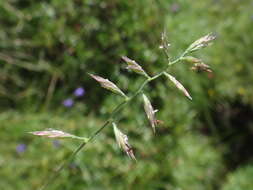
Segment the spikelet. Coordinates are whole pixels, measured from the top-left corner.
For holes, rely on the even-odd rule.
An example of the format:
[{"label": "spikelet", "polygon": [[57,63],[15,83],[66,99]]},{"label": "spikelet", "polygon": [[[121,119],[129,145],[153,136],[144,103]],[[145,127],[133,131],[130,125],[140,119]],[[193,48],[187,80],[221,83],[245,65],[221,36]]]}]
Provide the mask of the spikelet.
[{"label": "spikelet", "polygon": [[202,37],[194,42],[189,46],[188,51],[191,52],[201,49],[210,45],[211,42],[216,39],[216,36],[212,34],[208,34],[208,35]]},{"label": "spikelet", "polygon": [[149,78],[149,77],[145,71],[144,71],[140,65],[136,63],[136,61],[129,58],[125,56],[122,56],[122,59],[126,62],[128,66],[126,67],[127,69],[132,71],[138,74],[143,75],[148,78]]},{"label": "spikelet", "polygon": [[207,72],[212,73],[212,71],[209,65],[202,63],[197,63],[192,67],[191,68],[191,69],[197,72]]},{"label": "spikelet", "polygon": [[65,132],[59,130],[51,129],[52,128],[42,131],[40,131],[28,132],[34,135],[40,136],[44,136],[50,138],[73,138],[82,140],[87,141],[88,139],[83,137],[79,137]]},{"label": "spikelet", "polygon": [[149,100],[145,94],[143,94],[144,108],[145,112],[147,116],[147,118],[148,118],[154,133],[155,133],[157,124],[158,124],[158,120],[156,120],[155,115],[155,114],[157,111],[158,110],[154,110]]},{"label": "spikelet", "polygon": [[133,152],[132,148],[129,143],[128,140],[128,139],[127,135],[123,134],[117,127],[115,123],[113,123],[113,128],[116,140],[120,148],[122,148],[131,159],[136,160],[136,159]]},{"label": "spikelet", "polygon": [[177,80],[176,79],[176,78],[169,74],[165,72],[165,74],[164,72],[165,76],[169,78],[175,85],[179,90],[183,92],[185,96],[189,98],[191,101],[192,99],[192,98],[188,92],[181,83]]},{"label": "spikelet", "polygon": [[102,87],[107,89],[126,98],[127,96],[113,83],[107,79],[101,77],[96,75],[90,74],[89,74],[92,78],[99,82]]}]

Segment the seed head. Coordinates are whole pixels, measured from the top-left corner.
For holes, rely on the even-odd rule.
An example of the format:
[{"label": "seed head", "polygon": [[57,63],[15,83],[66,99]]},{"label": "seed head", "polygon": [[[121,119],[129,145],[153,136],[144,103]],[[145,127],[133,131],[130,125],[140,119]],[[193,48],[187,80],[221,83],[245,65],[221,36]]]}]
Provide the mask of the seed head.
[{"label": "seed head", "polygon": [[68,133],[61,131],[52,129],[48,129],[44,131],[38,131],[30,132],[31,134],[39,136],[45,136],[51,138],[62,138],[67,137],[71,137],[75,136]]},{"label": "seed head", "polygon": [[30,132],[31,134],[39,136],[44,136],[50,138],[73,138],[82,140],[87,141],[88,141],[88,139],[83,137],[79,137],[65,132],[59,130],[51,129],[52,128],[42,131],[38,131]]},{"label": "seed head", "polygon": [[202,63],[197,63],[192,67],[191,68],[191,69],[197,72],[207,72],[212,73],[212,71],[209,65]]},{"label": "seed head", "polygon": [[211,42],[216,39],[216,36],[212,34],[208,34],[208,35],[202,37],[196,41],[191,44],[188,49],[191,52],[201,49],[208,46],[208,44],[209,46]]},{"label": "seed head", "polygon": [[147,74],[142,68],[139,64],[137,64],[135,60],[132,60],[125,56],[122,56],[122,59],[126,62],[128,66],[126,68],[129,70],[131,70],[136,73],[139,74],[146,76],[148,79],[148,75]]},{"label": "seed head", "polygon": [[107,89],[111,91],[124,97],[127,97],[116,85],[107,79],[101,77],[96,75],[90,74],[89,74],[92,78],[99,82],[102,87]]},{"label": "seed head", "polygon": [[131,159],[136,160],[135,156],[134,155],[132,148],[128,142],[128,137],[120,131],[117,127],[115,123],[113,123],[113,127],[116,140],[120,148],[122,148],[127,154]]},{"label": "seed head", "polygon": [[165,31],[164,31],[161,36],[161,44],[160,49],[163,49],[167,57],[169,58],[169,48],[171,45],[172,44],[168,43],[168,41]]},{"label": "seed head", "polygon": [[191,101],[192,99],[192,98],[188,92],[181,83],[177,80],[176,79],[176,78],[171,75],[167,73],[165,73],[165,76],[169,78],[175,85],[179,90],[183,92],[185,96],[189,98]]},{"label": "seed head", "polygon": [[158,120],[156,120],[155,115],[155,113],[159,110],[154,110],[149,100],[145,94],[143,94],[144,108],[146,114],[148,118],[154,133],[155,133],[156,127],[158,123]]}]

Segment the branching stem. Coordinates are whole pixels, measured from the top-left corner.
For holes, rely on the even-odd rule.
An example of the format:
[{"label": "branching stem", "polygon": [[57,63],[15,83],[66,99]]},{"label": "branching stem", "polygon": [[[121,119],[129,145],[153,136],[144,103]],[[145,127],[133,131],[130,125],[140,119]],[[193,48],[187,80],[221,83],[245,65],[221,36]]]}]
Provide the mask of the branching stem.
[{"label": "branching stem", "polygon": [[58,177],[60,173],[74,158],[81,150],[83,150],[88,143],[95,139],[96,135],[97,137],[105,127],[112,124],[114,120],[117,113],[122,109],[131,101],[141,93],[146,85],[150,82],[158,78],[164,74],[170,66],[176,63],[181,61],[181,58],[185,56],[188,52],[187,50],[181,54],[181,56],[168,64],[166,68],[154,76],[152,77],[148,77],[140,86],[137,90],[135,94],[134,94],[130,97],[126,97],[124,101],[123,101],[118,105],[117,105],[111,113],[109,117],[102,126],[95,131],[88,139],[87,141],[81,143],[77,149],[73,151],[73,152],[60,166],[55,172],[44,184],[39,190],[44,190]]}]

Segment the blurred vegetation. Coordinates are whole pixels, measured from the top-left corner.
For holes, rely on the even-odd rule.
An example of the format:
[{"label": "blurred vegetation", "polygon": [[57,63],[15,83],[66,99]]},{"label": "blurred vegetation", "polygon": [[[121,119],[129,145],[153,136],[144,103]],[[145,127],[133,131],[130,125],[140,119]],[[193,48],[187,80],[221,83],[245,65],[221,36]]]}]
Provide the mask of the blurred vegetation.
[{"label": "blurred vegetation", "polygon": [[[155,137],[149,129],[144,126],[137,128],[133,127],[126,130],[131,137],[130,142],[134,145],[138,162],[136,163],[129,159],[125,154],[119,150],[114,138],[112,130],[107,130],[105,134],[100,135],[96,143],[90,144],[84,153],[81,153],[60,176],[54,183],[50,189],[82,189],[86,188],[91,189],[150,189],[185,188],[194,190],[199,189],[211,189],[218,180],[223,169],[221,155],[210,143],[204,136],[197,134],[188,132],[183,138],[177,138],[172,135],[162,135]],[[32,190],[38,188],[43,180],[55,170],[60,162],[77,146],[78,142],[73,141],[67,142],[63,140],[46,140],[43,138],[35,138],[30,135],[26,135],[25,132],[33,130],[39,130],[45,126],[57,128],[73,133],[85,136],[93,131],[94,126],[101,125],[102,121],[96,119],[91,116],[87,117],[75,116],[65,116],[64,119],[59,116],[52,116],[49,114],[21,114],[12,112],[2,114],[0,120],[2,124],[0,136],[4,137],[2,145],[2,151],[9,154],[1,154],[0,159],[1,166],[0,177],[3,179],[0,184],[0,189],[27,189],[28,185]],[[17,151],[17,144],[26,144],[26,151]],[[128,126],[136,125],[133,121]],[[8,119],[9,123],[3,123]]]},{"label": "blurred vegetation", "polygon": [[[132,93],[144,79],[126,71],[120,57],[125,55],[136,60],[151,75],[159,71],[167,62],[163,52],[159,49],[161,33],[166,31],[171,47],[171,56],[175,58],[192,42],[207,33],[214,32],[218,37],[213,46],[202,51],[193,54],[212,67],[213,74],[191,72],[189,63],[176,64],[170,71],[189,91],[193,99],[192,103],[165,80],[154,81],[145,91],[151,98],[153,106],[159,110],[157,117],[165,122],[159,127],[157,136],[153,136],[143,111],[142,99],[137,100],[122,111],[119,126],[129,137],[130,143],[134,146],[138,163],[132,162],[120,151],[109,128],[100,135],[96,143],[90,144],[60,176],[49,189],[174,189],[201,190],[222,189],[226,190],[253,189],[252,170],[253,119],[253,77],[252,72],[253,24],[252,1],[248,0],[197,0],[193,1],[177,0],[140,0],[136,1],[114,0],[103,1],[95,0],[52,0],[43,1],[22,0],[0,1],[0,126],[0,189],[37,189],[45,178],[54,172],[58,165],[79,143],[75,141],[55,141],[32,137],[25,132],[50,128],[55,128],[79,135],[88,136],[101,125],[111,111],[120,101],[120,97],[116,97],[103,89],[87,76],[87,72],[100,75],[113,81],[126,92]],[[73,91],[82,85],[86,92],[84,96],[76,99],[72,107],[63,107],[62,102],[68,98],[73,98]]]},{"label": "blurred vegetation", "polygon": [[253,174],[253,170],[252,165],[250,165],[243,167],[238,169],[238,170],[233,173],[229,174],[228,177],[227,182],[222,189],[223,190],[237,190],[252,189],[252,180],[250,180],[250,176],[252,176]]}]

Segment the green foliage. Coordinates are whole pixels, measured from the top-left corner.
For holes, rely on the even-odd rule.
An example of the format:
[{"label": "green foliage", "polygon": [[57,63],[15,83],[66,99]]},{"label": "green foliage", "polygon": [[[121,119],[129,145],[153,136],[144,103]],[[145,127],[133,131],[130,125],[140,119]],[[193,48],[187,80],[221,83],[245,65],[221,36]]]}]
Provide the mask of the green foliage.
[{"label": "green foliage", "polygon": [[[98,93],[105,95],[104,91],[94,86],[86,73],[93,71],[100,75],[119,82],[126,89],[132,89],[135,84],[129,83],[129,75],[118,77],[122,73],[119,64],[121,55],[126,55],[134,59],[143,66],[148,73],[154,74],[167,61],[162,57],[163,53],[158,50],[160,35],[165,26],[171,46],[171,55],[176,55],[197,38],[212,31],[217,32],[218,38],[215,47],[208,50],[203,54],[195,53],[196,56],[201,58],[214,69],[215,74],[208,79],[204,76],[199,76],[189,73],[190,66],[176,67],[172,71],[177,73],[177,77],[189,87],[196,100],[195,103],[198,108],[206,109],[200,106],[208,104],[210,99],[228,98],[234,100],[239,97],[243,102],[252,104],[252,91],[251,59],[252,33],[253,35],[250,1],[233,1],[227,4],[226,0],[216,1],[210,0],[189,2],[183,1],[170,1],[160,0],[155,3],[151,0],[128,2],[123,0],[107,1],[75,1],[67,0],[63,5],[60,0],[42,1],[13,1],[4,1],[0,3],[1,14],[0,19],[1,26],[0,33],[0,48],[1,78],[0,87],[1,103],[6,106],[18,106],[22,108],[31,103],[37,109],[50,104],[56,105],[60,102],[77,86],[84,85],[91,94],[86,104],[91,107],[94,103],[103,100],[100,96],[93,96]],[[52,92],[47,89],[51,86]]]},{"label": "green foliage", "polygon": [[[59,177],[49,189],[85,189],[149,189],[170,188],[175,190],[179,188],[197,189],[210,189],[218,179],[222,171],[221,157],[218,151],[212,148],[206,137],[200,135],[187,133],[181,138],[173,138],[173,135],[167,135],[165,134],[154,137],[150,128],[137,128],[131,129],[132,123],[117,126],[127,132],[131,143],[135,148],[137,162],[132,161],[120,151],[114,137],[112,126],[107,129],[106,132],[100,135],[95,143],[89,145],[85,152],[80,152],[79,156],[63,171]],[[62,160],[77,146],[78,142],[74,140],[60,140],[60,146],[55,146],[53,140],[44,138],[35,138],[26,132],[40,129],[45,127],[53,127],[73,134],[88,135],[102,123],[92,117],[68,116],[53,116],[47,113],[41,114],[22,114],[10,112],[1,115],[0,119],[1,125],[0,137],[4,137],[0,157],[0,174],[1,180],[0,187],[9,190],[18,188],[20,190],[29,188],[33,189],[37,189],[45,179],[51,175],[53,171],[57,168]],[[17,153],[16,146],[21,143],[25,143],[28,146],[24,153]]]},{"label": "green foliage", "polygon": [[[119,120],[119,128],[127,134],[135,152],[138,162],[133,164],[118,148],[109,126],[105,134],[101,134],[96,142],[88,146],[87,152],[81,152],[72,165],[62,172],[58,180],[54,182],[50,189],[168,189],[176,190],[181,189],[218,189],[224,183],[223,189],[251,189],[250,178],[252,170],[250,164],[244,168],[240,168],[242,162],[247,164],[252,154],[250,150],[252,126],[253,87],[252,62],[253,33],[252,4],[251,0],[205,0],[186,1],[182,0],[140,0],[136,1],[114,0],[101,1],[97,0],[54,0],[40,1],[24,0],[0,1],[0,109],[6,111],[0,115],[0,137],[1,141],[0,160],[0,189],[36,189],[78,145],[77,141],[61,141],[62,145],[58,148],[52,145],[52,141],[33,137],[25,132],[50,128],[54,128],[81,136],[88,136],[98,128],[121,99],[103,89],[87,76],[87,72],[97,74],[113,81],[128,95],[134,93],[144,79],[123,69],[125,65],[120,58],[123,54],[134,60],[150,75],[156,74],[169,62],[159,48],[161,34],[164,30],[171,45],[169,51],[170,56],[175,58],[196,39],[211,32],[216,33],[218,38],[212,47],[200,52],[194,52],[192,56],[199,58],[212,67],[213,74],[191,72],[192,65],[185,62],[173,66],[168,72],[174,76],[183,84],[193,98],[191,103],[166,78],[154,81],[144,89],[155,109],[159,109],[156,117],[165,123],[157,127],[157,135],[154,137],[148,125],[141,98],[135,101],[122,111]],[[60,102],[72,95],[73,89],[83,85],[87,92],[84,98],[75,103],[73,108],[64,109]],[[23,153],[16,153],[16,146],[23,143],[28,144],[27,150]],[[228,182],[224,182],[224,174],[228,174]],[[230,167],[238,168],[233,174]],[[246,188],[240,184],[249,184]],[[44,109],[51,112],[40,112]],[[15,111],[5,112],[11,109]]]},{"label": "green foliage", "polygon": [[[98,74],[115,78],[119,71],[118,63],[121,55],[127,54],[138,55],[140,52],[144,58],[150,62],[156,61],[158,56],[153,56],[157,48],[163,24],[159,9],[160,5],[159,1],[155,4],[151,6],[146,6],[147,3],[151,4],[153,0],[143,1],[136,1],[128,3],[124,0],[108,1],[77,1],[67,0],[63,4],[61,0],[32,2],[6,1],[0,3],[1,14],[0,21],[1,25],[0,34],[1,45],[0,46],[1,52],[0,56],[2,75],[4,80],[1,80],[1,95],[4,101],[9,100],[9,102],[15,105],[25,105],[30,102],[36,102],[35,106],[38,107],[43,103],[52,100],[46,89],[53,84],[53,102],[59,102],[64,98],[61,94],[65,94],[80,84],[85,84],[88,90],[95,94],[99,91],[90,83],[90,79],[86,73],[94,71]],[[90,96],[89,105],[93,105],[93,102],[100,100],[95,96]],[[56,84],[52,83],[56,79]],[[152,28],[156,30],[150,30]]]},{"label": "green foliage", "polygon": [[227,180],[224,185],[222,189],[223,190],[238,190],[253,189],[253,183],[252,179],[253,173],[253,165],[251,164],[238,169],[232,173],[228,175]]},{"label": "green foliage", "polygon": [[174,189],[188,189],[190,190],[215,189],[215,185],[219,182],[219,177],[223,170],[222,162],[221,157],[217,150],[210,146],[210,144],[207,139],[200,135],[186,135],[180,138],[176,145],[177,145],[168,155],[171,160],[170,164],[172,169],[171,171],[174,181]]}]

